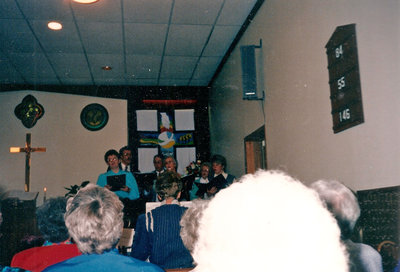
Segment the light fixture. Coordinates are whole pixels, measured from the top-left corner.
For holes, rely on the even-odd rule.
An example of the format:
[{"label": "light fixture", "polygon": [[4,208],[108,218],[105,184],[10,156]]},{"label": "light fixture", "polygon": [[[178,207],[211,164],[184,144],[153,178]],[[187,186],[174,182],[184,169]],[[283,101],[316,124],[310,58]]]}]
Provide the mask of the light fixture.
[{"label": "light fixture", "polygon": [[112,70],[112,67],[107,65],[102,67],[101,68],[101,69],[107,71]]},{"label": "light fixture", "polygon": [[73,0],[74,2],[82,4],[89,4],[94,3],[100,1],[98,0]]},{"label": "light fixture", "polygon": [[49,21],[47,25],[49,29],[57,31],[57,30],[61,30],[62,28],[62,24],[58,22],[54,21]]},{"label": "light fixture", "polygon": [[10,147],[10,153],[16,153],[23,152],[20,147]]}]

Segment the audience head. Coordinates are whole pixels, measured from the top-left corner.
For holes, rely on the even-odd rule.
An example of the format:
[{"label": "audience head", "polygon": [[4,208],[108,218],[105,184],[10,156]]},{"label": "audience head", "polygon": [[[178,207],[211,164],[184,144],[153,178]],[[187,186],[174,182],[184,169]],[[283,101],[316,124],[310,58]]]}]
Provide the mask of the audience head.
[{"label": "audience head", "polygon": [[352,234],[353,230],[358,219],[360,215],[360,208],[357,199],[356,195],[347,187],[343,184],[337,181],[332,181],[320,180],[311,184],[311,188],[315,190],[328,209],[333,215],[336,219],[339,226],[341,230],[342,239],[349,239]]},{"label": "audience head", "polygon": [[221,191],[211,200],[200,219],[198,232],[199,236],[193,251],[193,258],[197,264],[196,271],[206,272],[221,271],[285,271],[329,272],[348,271],[347,258],[345,248],[341,243],[339,229],[334,218],[324,206],[316,193],[291,177],[281,172],[267,171],[260,171],[255,174],[244,175],[240,181]]},{"label": "audience head", "polygon": [[211,156],[211,162],[214,173],[218,175],[225,171],[226,165],[226,160],[224,156],[218,154]]},{"label": "audience head", "polygon": [[65,222],[71,236],[76,243],[80,251],[84,254],[100,254],[113,248],[116,246],[122,233],[123,225],[123,205],[116,194],[106,189],[92,184],[90,184],[79,190],[76,195],[68,200],[65,216]]},{"label": "audience head", "polygon": [[178,177],[177,173],[173,172],[166,171],[158,176],[155,187],[156,187],[156,192],[160,198],[161,201],[166,199],[169,198],[178,199],[182,188],[182,184],[179,177]]},{"label": "audience head", "polygon": [[167,171],[169,171],[176,172],[177,164],[175,158],[172,156],[167,156],[164,160],[164,165]]},{"label": "audience head", "polygon": [[132,158],[132,153],[131,149],[127,146],[123,146],[119,151],[119,157],[120,157],[122,162],[126,165],[130,165]]},{"label": "audience head", "polygon": [[164,167],[163,163],[163,159],[162,155],[161,155],[158,154],[153,157],[153,164],[156,171],[160,172],[163,168]]},{"label": "audience head", "polygon": [[181,218],[180,223],[181,228],[180,235],[185,246],[192,254],[194,249],[194,248],[199,236],[198,232],[199,226],[199,220],[201,217],[205,208],[208,206],[209,200],[197,199],[193,199],[191,207],[187,209]]},{"label": "audience head", "polygon": [[209,176],[211,168],[211,164],[207,162],[203,162],[201,165],[200,170],[201,177],[205,179]]},{"label": "audience head", "polygon": [[45,240],[53,243],[57,243],[65,241],[69,238],[68,230],[65,224],[64,218],[64,214],[66,210],[66,205],[67,199],[64,197],[57,197],[55,198],[51,198],[46,201],[38,208],[36,212],[38,225],[40,231],[42,235]]}]

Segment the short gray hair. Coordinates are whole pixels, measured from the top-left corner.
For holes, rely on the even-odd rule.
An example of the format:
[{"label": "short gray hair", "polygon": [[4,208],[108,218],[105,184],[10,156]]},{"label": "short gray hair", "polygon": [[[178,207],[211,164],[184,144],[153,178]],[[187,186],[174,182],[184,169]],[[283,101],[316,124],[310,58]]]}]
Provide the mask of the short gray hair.
[{"label": "short gray hair", "polygon": [[164,157],[163,164],[165,164],[166,159],[171,158],[176,168],[177,168],[177,162],[175,158],[171,155]]},{"label": "short gray hair", "polygon": [[91,254],[93,253],[100,254],[115,247],[122,233],[123,225],[123,205],[116,194],[106,189],[92,184],[90,184],[83,188],[72,198],[68,200],[65,216],[65,223],[71,236],[76,243],[80,251],[85,254]]},{"label": "short gray hair", "polygon": [[333,215],[336,219],[341,230],[342,239],[346,239],[350,238],[356,223],[360,215],[360,209],[357,198],[354,192],[347,187],[343,184],[337,181],[333,180],[320,180],[311,184],[311,188],[315,190],[318,194],[321,199],[326,205],[328,209]]},{"label": "short gray hair", "polygon": [[194,199],[191,206],[185,211],[181,218],[180,223],[181,228],[180,233],[181,238],[186,248],[192,253],[199,236],[198,232],[199,226],[199,222],[204,210],[208,206],[209,200],[198,199]]}]

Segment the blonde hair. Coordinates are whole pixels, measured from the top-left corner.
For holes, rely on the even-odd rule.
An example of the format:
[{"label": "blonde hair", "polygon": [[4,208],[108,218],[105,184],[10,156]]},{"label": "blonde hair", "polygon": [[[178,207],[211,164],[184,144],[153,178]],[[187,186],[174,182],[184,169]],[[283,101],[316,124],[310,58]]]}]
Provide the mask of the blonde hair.
[{"label": "blonde hair", "polygon": [[261,170],[255,173],[243,176],[240,181],[221,191],[211,200],[200,221],[198,241],[194,248],[193,257],[197,265],[195,272],[240,271],[266,271],[283,272],[296,271],[319,272],[348,272],[348,261],[346,251],[340,240],[340,231],[335,220],[323,204],[316,193],[291,177],[281,172]]}]

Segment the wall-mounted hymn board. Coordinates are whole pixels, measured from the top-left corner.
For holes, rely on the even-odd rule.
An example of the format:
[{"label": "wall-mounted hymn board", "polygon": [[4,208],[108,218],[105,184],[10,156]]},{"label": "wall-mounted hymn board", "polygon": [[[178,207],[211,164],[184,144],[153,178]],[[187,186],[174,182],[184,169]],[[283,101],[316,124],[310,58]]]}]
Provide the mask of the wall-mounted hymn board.
[{"label": "wall-mounted hymn board", "polygon": [[351,24],[337,27],[325,47],[328,60],[330,95],[332,110],[333,128],[334,134],[349,128],[355,126],[364,122],[363,110],[361,94],[361,89],[356,37],[355,24]]}]

